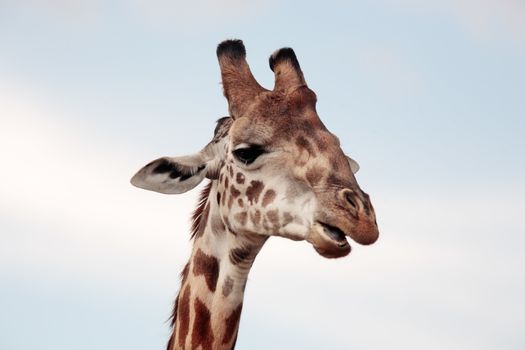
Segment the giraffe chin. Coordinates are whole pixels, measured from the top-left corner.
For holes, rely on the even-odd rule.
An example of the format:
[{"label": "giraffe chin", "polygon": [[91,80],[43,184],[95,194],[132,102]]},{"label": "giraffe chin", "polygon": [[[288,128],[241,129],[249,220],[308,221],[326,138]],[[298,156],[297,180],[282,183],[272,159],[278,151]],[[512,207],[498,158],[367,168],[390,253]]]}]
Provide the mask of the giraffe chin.
[{"label": "giraffe chin", "polygon": [[322,256],[328,258],[338,258],[343,257],[349,254],[351,250],[351,248],[343,232],[337,228],[323,223],[317,222],[312,227],[310,234],[306,240],[311,243],[316,251]]}]

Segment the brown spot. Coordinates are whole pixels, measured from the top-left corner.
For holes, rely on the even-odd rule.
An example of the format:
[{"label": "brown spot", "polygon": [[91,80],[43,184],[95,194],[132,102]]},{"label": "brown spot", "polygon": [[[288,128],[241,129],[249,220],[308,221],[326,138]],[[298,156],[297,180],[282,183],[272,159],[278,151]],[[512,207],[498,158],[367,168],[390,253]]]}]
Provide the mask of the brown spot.
[{"label": "brown spot", "polygon": [[316,155],[315,151],[313,148],[312,144],[303,136],[298,136],[295,141],[300,150],[305,150],[310,154],[308,155],[314,156]]},{"label": "brown spot", "polygon": [[235,198],[239,196],[240,195],[240,191],[235,188],[233,184],[232,184],[230,188],[230,192],[231,196]]},{"label": "brown spot", "polygon": [[262,206],[265,207],[269,204],[273,202],[276,196],[276,194],[274,190],[271,189],[266,191],[263,197]]},{"label": "brown spot", "polygon": [[251,204],[257,203],[258,200],[261,193],[264,188],[263,182],[255,180],[250,182],[251,185],[246,189],[246,195]]},{"label": "brown spot", "polygon": [[284,212],[283,217],[283,226],[284,226],[292,222],[293,220],[293,216],[288,212]]},{"label": "brown spot", "polygon": [[246,262],[251,262],[251,259],[252,251],[250,247],[239,247],[231,250],[229,256],[230,260],[232,264],[237,265],[242,264]]},{"label": "brown spot", "polygon": [[307,170],[306,174],[306,178],[310,185],[314,186],[318,185],[321,180],[323,176],[323,169],[319,167],[312,167]]},{"label": "brown spot", "polygon": [[244,226],[246,225],[247,217],[247,213],[246,212],[242,212],[235,214],[234,219],[239,222],[242,226]]},{"label": "brown spot", "polygon": [[267,212],[266,215],[268,219],[274,227],[274,229],[279,226],[279,219],[278,210],[271,210]]},{"label": "brown spot", "polygon": [[215,291],[218,278],[219,274],[219,262],[215,257],[204,254],[202,250],[198,249],[193,260],[193,274],[196,276],[202,275],[205,277],[206,283],[210,291],[214,292]]},{"label": "brown spot", "polygon": [[240,195],[240,191],[239,191],[235,188],[233,184],[232,184],[230,188],[230,197],[228,203],[228,207],[231,209],[234,199],[238,197]]},{"label": "brown spot", "polygon": [[189,330],[190,310],[190,295],[191,293],[190,286],[186,286],[184,293],[180,302],[179,317],[178,315],[179,321],[178,342],[180,347],[184,349],[184,344]]},{"label": "brown spot", "polygon": [[238,184],[244,184],[245,180],[245,178],[244,174],[243,174],[239,172],[239,173],[236,174],[236,180]]},{"label": "brown spot", "polygon": [[255,213],[251,214],[253,213],[250,214],[250,218],[252,222],[255,226],[259,225],[259,224],[261,220],[261,212],[258,210],[256,210]]},{"label": "brown spot", "polygon": [[222,206],[224,206],[226,203],[227,193],[225,192],[223,192],[221,198],[222,202]]},{"label": "brown spot", "polygon": [[324,152],[327,151],[328,147],[328,143],[324,140],[323,139],[319,139],[317,143],[317,147],[320,152]]},{"label": "brown spot", "polygon": [[262,223],[264,230],[269,231],[271,227],[270,228],[268,220],[266,216],[264,216],[263,219]]},{"label": "brown spot", "polygon": [[317,141],[317,146],[320,152],[324,152],[328,150],[329,146],[329,145],[334,144],[334,136],[329,132],[325,129],[326,130],[318,130],[315,137]]},{"label": "brown spot", "polygon": [[219,177],[219,183],[223,184],[222,183],[223,179],[224,176],[222,172]]},{"label": "brown spot", "polygon": [[237,335],[242,308],[242,301],[237,308],[233,310],[229,317],[225,320],[226,331],[223,339],[222,344],[229,344],[233,337]]},{"label": "brown spot", "polygon": [[234,173],[233,172],[233,168],[231,165],[229,168],[230,177],[233,179]]},{"label": "brown spot", "polygon": [[229,276],[227,276],[225,281],[223,285],[222,292],[224,297],[228,297],[232,291],[233,290],[234,280]]},{"label": "brown spot", "polygon": [[244,207],[244,203],[242,199],[243,198],[239,198],[238,200],[238,204],[240,207]]},{"label": "brown spot", "polygon": [[196,349],[197,347],[202,346],[202,350],[212,350],[214,339],[213,332],[211,326],[211,316],[210,311],[206,305],[197,298],[196,299],[194,305],[195,316],[195,320],[193,325],[192,338],[192,348]]},{"label": "brown spot", "polygon": [[225,180],[224,188],[227,189],[228,189],[229,185],[229,179],[230,178],[226,177]]},{"label": "brown spot", "polygon": [[221,201],[221,195],[218,191],[217,193],[217,204],[220,205]]},{"label": "brown spot", "polygon": [[225,226],[219,215],[216,215],[212,217],[211,222],[211,226],[212,232],[216,233],[221,233],[225,231]]}]

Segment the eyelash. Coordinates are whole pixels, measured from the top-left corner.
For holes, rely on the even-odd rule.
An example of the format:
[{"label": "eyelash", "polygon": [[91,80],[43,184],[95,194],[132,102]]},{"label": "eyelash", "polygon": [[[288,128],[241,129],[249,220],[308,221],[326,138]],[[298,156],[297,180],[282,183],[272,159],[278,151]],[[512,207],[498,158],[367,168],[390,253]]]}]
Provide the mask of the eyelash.
[{"label": "eyelash", "polygon": [[233,156],[240,162],[246,165],[248,165],[254,162],[258,157],[266,152],[261,146],[255,145],[237,149],[233,151],[232,152]]}]

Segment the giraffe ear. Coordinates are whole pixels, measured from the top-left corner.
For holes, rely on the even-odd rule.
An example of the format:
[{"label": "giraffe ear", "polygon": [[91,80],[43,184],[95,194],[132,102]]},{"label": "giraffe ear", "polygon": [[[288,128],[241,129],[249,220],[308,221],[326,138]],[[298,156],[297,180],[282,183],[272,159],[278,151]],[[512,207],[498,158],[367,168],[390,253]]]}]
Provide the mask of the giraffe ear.
[{"label": "giraffe ear", "polygon": [[155,160],[149,163],[138,171],[132,178],[130,182],[137,187],[166,194],[178,194],[186,192],[194,188],[205,178],[208,171],[207,163],[204,162],[200,154],[181,157],[163,157]]},{"label": "giraffe ear", "polygon": [[221,168],[224,162],[227,139],[224,137],[208,144],[203,150],[196,154],[187,156],[175,157],[163,157],[155,160],[140,169],[132,178],[130,182],[137,187],[166,194],[178,194],[186,192],[197,186],[205,177],[209,179],[217,179]]},{"label": "giraffe ear", "polygon": [[205,177],[212,180],[217,179],[221,168],[224,163],[228,141],[228,132],[233,120],[231,117],[225,117],[218,120],[212,141],[205,146],[201,151],[193,155],[177,157],[163,157],[155,160],[140,169],[131,179],[131,184],[137,187],[166,194],[178,194],[186,192],[197,186]]},{"label": "giraffe ear", "polygon": [[346,156],[350,166],[352,173],[355,174],[359,171],[360,167],[358,163],[354,160],[348,156]]}]

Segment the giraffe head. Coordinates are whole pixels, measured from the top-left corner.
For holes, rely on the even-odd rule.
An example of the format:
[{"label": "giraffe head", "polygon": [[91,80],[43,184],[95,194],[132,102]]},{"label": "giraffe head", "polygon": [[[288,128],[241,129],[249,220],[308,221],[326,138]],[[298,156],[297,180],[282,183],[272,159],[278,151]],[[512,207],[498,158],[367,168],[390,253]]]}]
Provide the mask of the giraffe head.
[{"label": "giraffe head", "polygon": [[219,119],[213,140],[195,155],[171,158],[166,157],[155,160],[144,167],[132,178],[132,183],[139,187],[168,194],[186,192],[206,178],[211,179],[216,187],[214,206],[221,221],[214,224],[226,226],[236,236],[278,236],[310,242],[321,255],[331,258],[345,256],[351,251],[346,235],[361,244],[370,244],[376,241],[379,235],[374,211],[368,195],[361,190],[354,175],[360,167],[342,151],[338,138],[327,130],[316,112],[316,94],[308,88],[293,50],[289,48],[279,49],[270,58],[270,67],[275,75],[275,87],[270,91],[260,86],[254,78],[246,61],[245,48],[240,40],[229,40],[220,44],[217,49],[225,97],[228,101],[230,117]]}]

